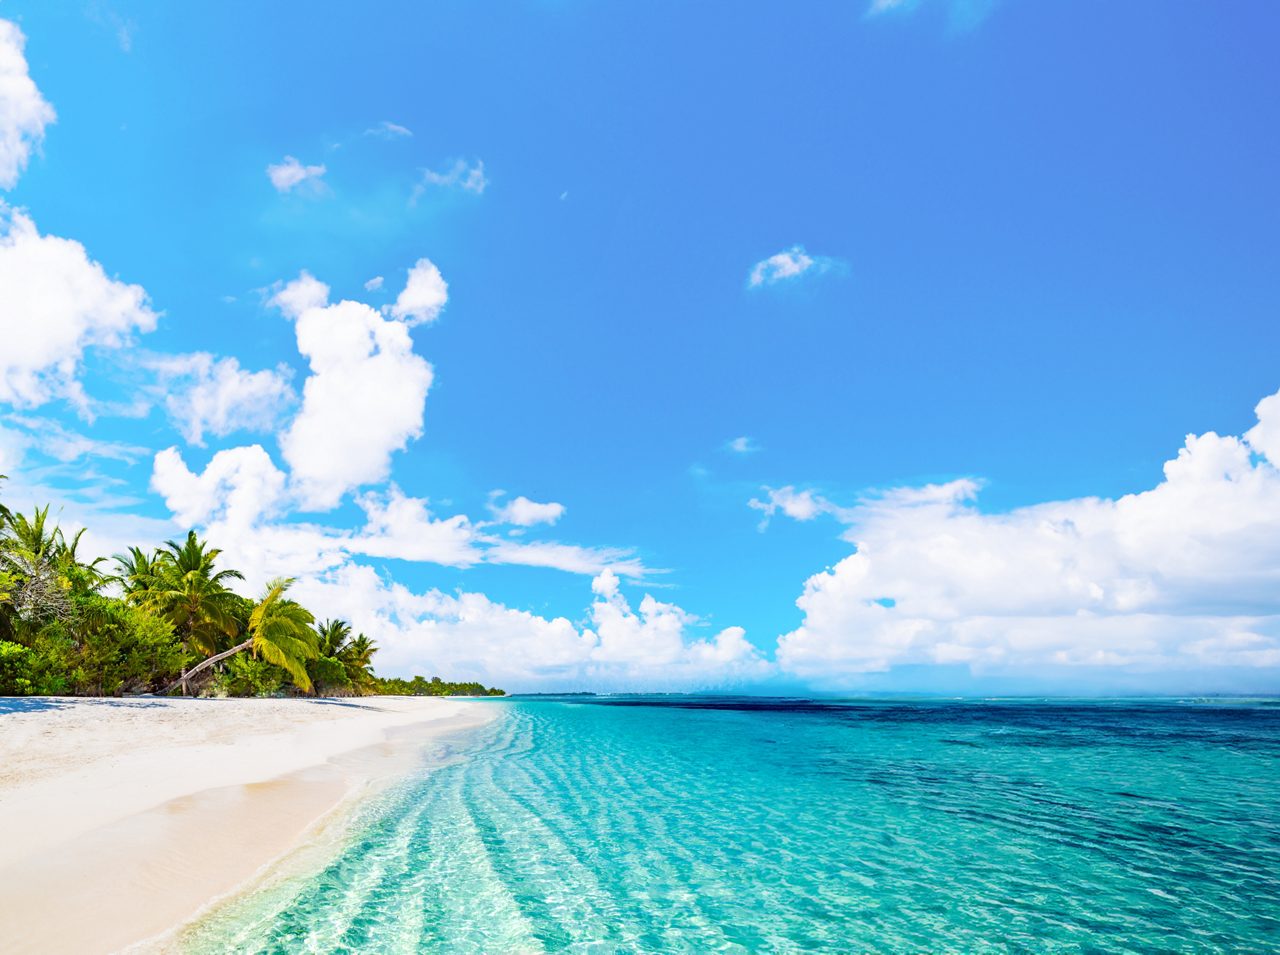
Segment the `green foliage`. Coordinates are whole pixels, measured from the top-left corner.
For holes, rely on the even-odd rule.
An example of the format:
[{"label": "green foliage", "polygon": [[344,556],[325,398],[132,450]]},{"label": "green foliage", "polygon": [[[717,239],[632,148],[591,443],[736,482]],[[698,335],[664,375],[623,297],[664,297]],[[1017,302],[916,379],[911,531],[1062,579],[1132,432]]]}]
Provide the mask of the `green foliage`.
[{"label": "green foliage", "polygon": [[354,689],[346,668],[342,661],[332,656],[321,656],[307,663],[307,670],[317,695],[330,696],[345,696],[352,695]]},{"label": "green foliage", "polygon": [[408,680],[400,678],[375,678],[373,692],[383,695],[411,696],[506,696],[504,689],[488,688],[477,682],[464,682],[458,683],[442,681],[439,677],[432,677],[429,681],[420,675]]},{"label": "green foliage", "polygon": [[270,697],[279,695],[287,675],[283,669],[265,661],[245,655],[238,655],[231,659],[225,672],[214,681],[215,688],[230,696]]},{"label": "green foliage", "polygon": [[156,689],[181,672],[188,656],[169,622],[123,602],[98,595],[83,599],[79,608],[79,661],[74,673],[73,692],[96,695],[117,695]]},{"label": "green foliage", "polygon": [[0,696],[22,696],[34,694],[37,689],[34,672],[35,666],[34,654],[30,649],[19,644],[8,641],[0,641]]}]

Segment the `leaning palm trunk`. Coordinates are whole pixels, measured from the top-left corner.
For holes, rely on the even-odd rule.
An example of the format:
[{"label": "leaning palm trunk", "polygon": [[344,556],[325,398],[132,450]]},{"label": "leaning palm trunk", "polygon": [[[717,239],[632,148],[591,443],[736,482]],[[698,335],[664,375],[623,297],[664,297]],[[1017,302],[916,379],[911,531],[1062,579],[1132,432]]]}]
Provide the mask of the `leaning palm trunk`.
[{"label": "leaning palm trunk", "polygon": [[159,695],[166,695],[181,684],[185,696],[188,684],[191,678],[219,662],[249,648],[253,645],[253,637],[236,646],[206,659],[184,673],[176,680],[161,691]]}]

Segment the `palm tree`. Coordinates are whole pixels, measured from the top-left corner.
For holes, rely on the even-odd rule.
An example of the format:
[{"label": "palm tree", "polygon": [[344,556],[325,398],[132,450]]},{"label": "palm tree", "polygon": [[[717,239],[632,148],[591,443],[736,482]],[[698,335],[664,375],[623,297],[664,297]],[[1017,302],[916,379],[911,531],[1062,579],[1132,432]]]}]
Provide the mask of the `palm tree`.
[{"label": "palm tree", "polygon": [[60,543],[57,549],[56,562],[62,575],[72,590],[78,594],[95,593],[111,579],[100,568],[107,558],[99,556],[87,562],[82,561],[78,554],[79,544],[87,529],[83,527],[67,542],[59,530]]},{"label": "palm tree", "polygon": [[0,569],[6,572],[11,581],[11,600],[18,618],[28,621],[63,619],[70,615],[71,607],[67,592],[70,586],[61,572],[60,564],[65,545],[60,529],[48,520],[50,507],[35,510],[31,518],[19,513],[6,512],[0,543]]},{"label": "palm tree", "polygon": [[351,636],[352,628],[346,621],[331,619],[323,622],[317,626],[319,657],[335,659],[342,667],[352,687],[358,690],[366,689],[371,684],[371,657],[376,651],[376,645],[364,635]]},{"label": "palm tree", "polygon": [[339,619],[327,619],[316,627],[318,648],[321,656],[337,658],[350,637],[351,628],[348,623]]},{"label": "palm tree", "polygon": [[371,660],[373,655],[377,650],[376,644],[362,633],[346,643],[340,651],[338,657],[345,667],[353,685],[359,689],[368,689],[374,679]]},{"label": "palm tree", "polygon": [[189,648],[208,654],[216,653],[224,637],[234,638],[241,630],[237,614],[241,600],[225,583],[231,580],[243,580],[243,575],[232,569],[214,570],[215,564],[222,551],[198,539],[192,530],[182,544],[170,541],[151,558],[133,547],[127,556],[118,554],[116,561],[123,573],[128,598],[149,610],[168,619]]},{"label": "palm tree", "polygon": [[294,582],[292,578],[279,578],[269,583],[263,596],[253,608],[247,625],[248,638],[230,649],[213,655],[186,672],[176,681],[161,692],[163,696],[181,684],[184,690],[192,677],[221,661],[249,649],[254,657],[283,668],[301,689],[309,691],[312,684],[306,670],[306,661],[318,657],[317,636],[311,628],[315,617],[296,602],[285,598],[284,594]]}]

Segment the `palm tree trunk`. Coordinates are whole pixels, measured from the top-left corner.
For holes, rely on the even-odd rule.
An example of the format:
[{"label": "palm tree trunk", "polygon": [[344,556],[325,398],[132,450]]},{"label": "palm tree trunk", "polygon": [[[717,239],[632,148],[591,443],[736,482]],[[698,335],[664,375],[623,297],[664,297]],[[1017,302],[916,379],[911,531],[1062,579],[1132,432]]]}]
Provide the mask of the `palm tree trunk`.
[{"label": "palm tree trunk", "polygon": [[254,639],[251,638],[236,646],[206,659],[184,673],[175,681],[163,689],[159,695],[163,696],[168,694],[176,687],[181,685],[185,696],[189,680],[195,675],[221,661],[251,647]]}]

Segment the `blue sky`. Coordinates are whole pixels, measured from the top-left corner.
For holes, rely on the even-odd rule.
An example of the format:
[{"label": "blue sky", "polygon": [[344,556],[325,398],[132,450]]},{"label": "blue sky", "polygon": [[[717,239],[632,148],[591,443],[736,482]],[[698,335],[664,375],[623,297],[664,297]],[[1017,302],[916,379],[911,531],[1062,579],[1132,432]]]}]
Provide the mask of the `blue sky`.
[{"label": "blue sky", "polygon": [[[0,358],[0,377],[34,373],[48,386],[0,401],[0,459],[13,505],[44,494],[99,532],[102,547],[159,538],[193,522],[262,576],[349,534],[363,543],[299,570],[307,599],[376,633],[389,666],[489,677],[517,686],[801,685],[822,688],[1270,689],[1280,684],[1280,547],[1274,422],[1256,405],[1280,387],[1279,129],[1274,4],[978,2],[382,4],[4,3],[0,13],[26,36],[24,69],[57,116],[10,133],[29,152],[3,197],[13,215],[80,244],[111,280],[145,290],[125,333],[107,341],[92,303],[69,301],[52,321],[81,322],[59,372]],[[413,345],[358,392],[408,424],[361,426],[354,394],[309,406],[303,316],[269,303],[305,271],[331,290],[317,308],[349,298]],[[455,524],[442,550],[387,541],[369,512],[408,500]],[[52,326],[19,310],[34,258],[0,275],[0,333],[41,337]],[[425,258],[448,285],[443,309],[395,310],[410,269]],[[199,442],[181,408],[201,381],[210,396],[220,366],[228,389]],[[521,525],[492,514],[518,496],[563,507],[557,520]],[[325,479],[332,501],[302,489],[328,458],[366,475]],[[1163,468],[1182,448],[1202,485],[1177,487]],[[500,541],[565,543],[578,550],[517,557]],[[389,387],[427,361],[429,391]],[[98,443],[51,446],[54,427]],[[1212,431],[1234,445],[1183,442]]]}]

